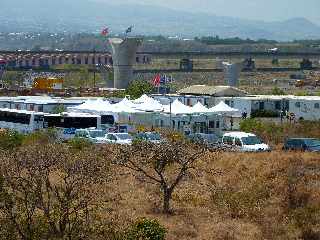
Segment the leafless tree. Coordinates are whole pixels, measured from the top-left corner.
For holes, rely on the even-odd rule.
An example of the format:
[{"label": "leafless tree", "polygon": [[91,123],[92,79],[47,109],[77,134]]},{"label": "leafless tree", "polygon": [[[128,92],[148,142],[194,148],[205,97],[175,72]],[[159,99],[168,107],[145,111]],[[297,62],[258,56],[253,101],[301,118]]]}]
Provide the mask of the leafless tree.
[{"label": "leafless tree", "polygon": [[107,180],[109,165],[105,158],[101,156],[92,148],[84,150],[75,150],[64,144],[47,144],[43,145],[33,145],[21,147],[9,155],[5,151],[0,154],[1,167],[0,196],[0,217],[6,218],[15,229],[18,236],[22,239],[84,239],[89,232],[90,213],[94,206],[94,200],[97,193],[101,187]]},{"label": "leafless tree", "polygon": [[115,157],[114,162],[128,169],[132,170],[132,173],[144,181],[158,184],[160,187],[163,200],[163,212],[167,214],[171,212],[170,205],[172,195],[176,188],[186,176],[194,166],[194,164],[207,150],[202,146],[189,143],[183,140],[169,140],[158,144],[154,144],[149,142],[143,141],[134,142],[131,146],[120,146]]}]

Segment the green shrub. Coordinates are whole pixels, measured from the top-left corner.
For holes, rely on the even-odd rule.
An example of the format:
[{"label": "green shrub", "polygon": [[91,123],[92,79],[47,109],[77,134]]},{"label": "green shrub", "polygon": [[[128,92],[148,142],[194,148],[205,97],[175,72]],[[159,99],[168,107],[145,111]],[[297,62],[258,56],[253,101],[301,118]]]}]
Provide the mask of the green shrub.
[{"label": "green shrub", "polygon": [[166,231],[164,227],[160,225],[158,221],[156,220],[151,220],[144,218],[142,218],[132,225],[129,229],[126,234],[125,239],[130,240],[164,240],[165,238]]},{"label": "green shrub", "polygon": [[279,124],[272,122],[266,122],[256,119],[251,118],[240,121],[240,130],[246,132],[250,132],[254,133],[260,137],[267,142],[271,142],[275,144],[283,143],[283,140],[288,137],[301,137],[320,138],[320,121],[300,121],[297,123],[292,124],[288,122],[286,122]]},{"label": "green shrub", "polygon": [[274,87],[271,92],[272,95],[286,95],[286,93],[284,92],[285,91],[277,87]]},{"label": "green shrub", "polygon": [[23,144],[27,144],[38,143],[44,144],[56,142],[58,138],[57,130],[52,128],[49,128],[49,129],[38,131],[37,131],[25,136],[23,143]]},{"label": "green shrub", "polygon": [[4,131],[0,133],[0,149],[9,150],[13,150],[13,149],[22,145],[24,138],[24,136],[18,132],[9,130],[10,131]]},{"label": "green shrub", "polygon": [[256,110],[252,112],[251,115],[252,118],[274,118],[279,117],[279,113],[275,111],[267,110]]},{"label": "green shrub", "polygon": [[90,147],[93,145],[90,141],[86,139],[80,138],[75,137],[68,141],[68,143],[71,147],[72,149],[76,150],[80,150],[80,151]]}]

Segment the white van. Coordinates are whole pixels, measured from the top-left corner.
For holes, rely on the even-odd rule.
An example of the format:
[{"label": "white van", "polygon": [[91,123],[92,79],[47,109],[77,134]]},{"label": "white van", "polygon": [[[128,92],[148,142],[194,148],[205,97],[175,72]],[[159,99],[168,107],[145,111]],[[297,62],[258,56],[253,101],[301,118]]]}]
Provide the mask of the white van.
[{"label": "white van", "polygon": [[223,135],[222,142],[224,145],[233,146],[240,149],[240,151],[247,152],[256,152],[269,151],[271,150],[269,146],[267,144],[263,143],[261,139],[256,136],[255,134],[242,132],[228,132]]},{"label": "white van", "polygon": [[89,128],[85,129],[76,129],[75,133],[75,137],[79,138],[86,139],[91,142],[94,143],[100,144],[101,143],[105,143],[107,142],[105,138],[106,132],[103,130],[92,128]]}]

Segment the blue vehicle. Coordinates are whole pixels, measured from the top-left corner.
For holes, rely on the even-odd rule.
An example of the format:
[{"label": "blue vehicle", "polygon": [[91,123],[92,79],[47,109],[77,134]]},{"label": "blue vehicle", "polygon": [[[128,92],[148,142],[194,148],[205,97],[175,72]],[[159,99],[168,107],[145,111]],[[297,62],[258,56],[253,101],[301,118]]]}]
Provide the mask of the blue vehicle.
[{"label": "blue vehicle", "polygon": [[283,148],[283,150],[300,151],[319,152],[320,152],[320,139],[310,138],[288,138],[285,142]]}]

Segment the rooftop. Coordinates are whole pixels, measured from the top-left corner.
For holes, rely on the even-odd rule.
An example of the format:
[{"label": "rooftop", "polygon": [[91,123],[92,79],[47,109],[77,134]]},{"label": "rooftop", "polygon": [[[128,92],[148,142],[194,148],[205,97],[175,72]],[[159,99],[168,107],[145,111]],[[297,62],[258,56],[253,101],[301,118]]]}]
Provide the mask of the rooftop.
[{"label": "rooftop", "polygon": [[220,96],[234,96],[232,97],[241,96],[246,96],[247,92],[244,91],[235,87],[229,86],[218,86],[198,85],[192,85],[192,86],[179,90],[178,93],[180,94],[187,95],[185,94],[194,95],[201,95]]}]

